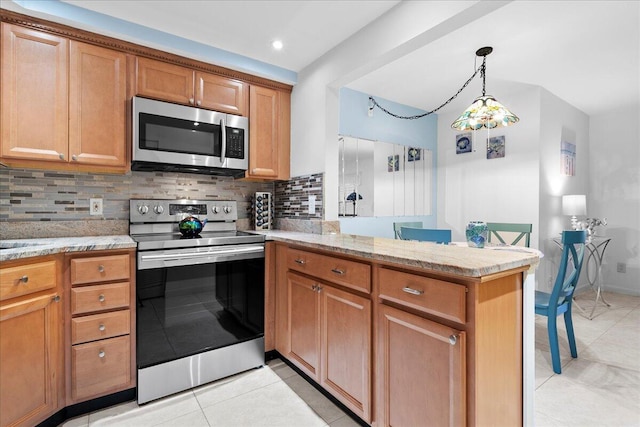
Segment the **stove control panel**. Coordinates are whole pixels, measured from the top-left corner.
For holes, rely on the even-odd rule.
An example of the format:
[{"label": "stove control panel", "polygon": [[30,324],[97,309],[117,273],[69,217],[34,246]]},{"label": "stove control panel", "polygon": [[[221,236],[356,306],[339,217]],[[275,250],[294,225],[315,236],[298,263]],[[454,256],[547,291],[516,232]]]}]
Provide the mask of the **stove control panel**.
[{"label": "stove control panel", "polygon": [[191,215],[195,216],[202,220],[206,218],[208,222],[217,221],[234,222],[238,220],[237,211],[237,201],[207,200],[190,200],[186,199],[172,200],[130,199],[130,223],[166,223],[179,222],[185,217]]}]

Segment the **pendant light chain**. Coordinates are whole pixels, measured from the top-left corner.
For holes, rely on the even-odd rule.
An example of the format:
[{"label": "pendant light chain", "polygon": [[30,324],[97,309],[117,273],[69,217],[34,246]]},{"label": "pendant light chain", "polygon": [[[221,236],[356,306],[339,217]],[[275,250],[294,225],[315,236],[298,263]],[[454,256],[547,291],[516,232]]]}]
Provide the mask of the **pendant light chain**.
[{"label": "pendant light chain", "polygon": [[486,57],[484,57],[482,65],[476,69],[472,75],[455,94],[442,104],[438,107],[432,110],[425,113],[419,115],[409,116],[404,116],[395,114],[389,111],[380,105],[374,98],[370,96],[369,99],[372,102],[373,106],[377,107],[387,114],[393,117],[400,119],[414,120],[415,119],[421,118],[434,113],[444,107],[456,98],[468,85],[477,75],[480,72],[483,79],[483,97],[485,93],[484,74]]},{"label": "pendant light chain", "polygon": [[483,60],[481,67],[482,88],[482,95],[483,97],[486,96],[485,86],[486,66],[486,55],[485,57],[484,55]]}]

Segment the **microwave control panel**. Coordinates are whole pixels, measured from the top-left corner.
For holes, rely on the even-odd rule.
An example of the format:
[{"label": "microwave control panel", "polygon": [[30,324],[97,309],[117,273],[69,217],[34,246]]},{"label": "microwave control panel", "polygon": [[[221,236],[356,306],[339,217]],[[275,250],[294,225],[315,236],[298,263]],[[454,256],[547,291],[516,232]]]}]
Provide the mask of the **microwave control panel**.
[{"label": "microwave control panel", "polygon": [[226,132],[226,152],[225,157],[231,158],[244,159],[245,155],[244,150],[244,129],[232,128],[227,127]]}]

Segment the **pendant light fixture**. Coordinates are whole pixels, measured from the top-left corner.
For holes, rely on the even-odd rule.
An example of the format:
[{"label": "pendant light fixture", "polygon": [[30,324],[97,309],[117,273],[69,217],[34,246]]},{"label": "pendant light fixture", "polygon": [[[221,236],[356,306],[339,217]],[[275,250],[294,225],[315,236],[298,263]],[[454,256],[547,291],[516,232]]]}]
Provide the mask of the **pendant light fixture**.
[{"label": "pendant light fixture", "polygon": [[493,47],[484,47],[476,51],[476,55],[483,58],[480,68],[480,72],[482,80],[482,96],[476,98],[472,104],[452,123],[451,128],[462,131],[469,130],[477,130],[484,127],[490,129],[498,127],[505,127],[514,124],[520,119],[491,95],[486,95],[486,56],[493,51]]},{"label": "pendant light fixture", "polygon": [[369,96],[368,116],[373,116],[373,109],[377,107],[387,114],[396,118],[411,120],[421,118],[436,112],[448,104],[458,96],[480,72],[482,79],[482,95],[475,100],[470,107],[465,110],[459,118],[455,120],[451,127],[457,130],[477,130],[484,127],[489,129],[511,125],[519,121],[518,117],[500,103],[491,95],[486,95],[485,87],[486,75],[486,56],[493,51],[493,47],[484,47],[476,50],[476,56],[483,58],[481,66],[476,69],[472,75],[455,94],[437,108],[422,114],[410,116],[404,116],[395,114],[382,107],[373,97]]}]

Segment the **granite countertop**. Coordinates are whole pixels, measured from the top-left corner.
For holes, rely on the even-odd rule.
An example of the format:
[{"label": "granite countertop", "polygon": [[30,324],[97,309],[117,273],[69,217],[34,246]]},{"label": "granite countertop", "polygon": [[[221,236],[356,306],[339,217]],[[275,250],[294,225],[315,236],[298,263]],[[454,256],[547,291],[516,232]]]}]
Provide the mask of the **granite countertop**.
[{"label": "granite countertop", "polygon": [[266,235],[266,239],[288,243],[315,249],[327,250],[374,260],[427,269],[468,277],[480,277],[516,268],[528,266],[535,268],[543,254],[536,249],[502,246],[487,247],[483,249],[473,248],[463,245],[445,245],[428,242],[407,241],[394,239],[346,234],[313,234],[273,230],[261,232]]},{"label": "granite countertop", "polygon": [[11,260],[67,252],[85,251],[130,248],[134,248],[138,245],[127,235],[114,235],[112,236],[98,236],[74,237],[3,240],[0,244],[0,262]]}]

